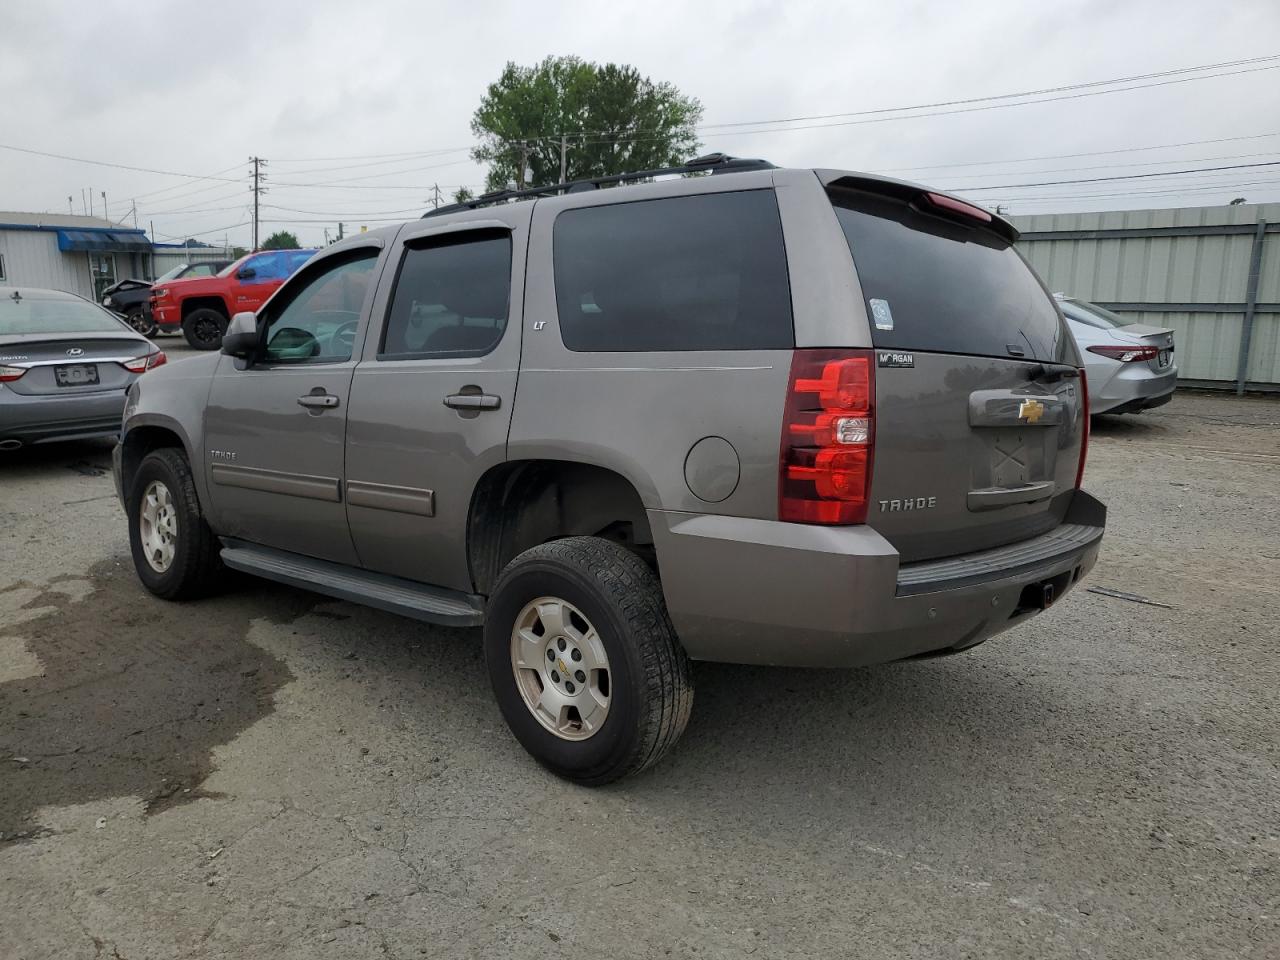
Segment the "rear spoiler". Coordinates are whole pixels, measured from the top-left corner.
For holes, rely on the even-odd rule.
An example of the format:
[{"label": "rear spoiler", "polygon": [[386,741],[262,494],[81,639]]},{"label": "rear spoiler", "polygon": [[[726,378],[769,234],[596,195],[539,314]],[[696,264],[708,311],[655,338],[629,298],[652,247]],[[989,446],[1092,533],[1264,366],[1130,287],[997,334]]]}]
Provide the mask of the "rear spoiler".
[{"label": "rear spoiler", "polygon": [[994,213],[961,198],[911,182],[866,174],[827,170],[814,170],[825,188],[858,190],[899,200],[923,210],[986,228],[1011,243],[1019,239],[1020,233],[1009,221]]}]

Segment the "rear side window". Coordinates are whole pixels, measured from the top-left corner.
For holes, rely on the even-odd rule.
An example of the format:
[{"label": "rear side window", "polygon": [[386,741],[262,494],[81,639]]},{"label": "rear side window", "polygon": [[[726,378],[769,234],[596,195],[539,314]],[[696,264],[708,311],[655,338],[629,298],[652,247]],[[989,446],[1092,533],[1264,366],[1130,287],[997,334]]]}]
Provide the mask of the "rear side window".
[{"label": "rear side window", "polygon": [[397,278],[379,358],[384,360],[430,357],[480,356],[494,349],[506,329],[510,295],[512,247],[509,233],[487,231],[440,243],[407,249]]},{"label": "rear side window", "polygon": [[904,202],[857,191],[832,192],[836,215],[850,248],[866,302],[873,344],[880,348],[1063,362],[1068,356],[1062,325],[1051,298],[1009,242],[985,229],[922,212]]},{"label": "rear side window", "polygon": [[560,213],[553,230],[554,270],[560,329],[565,346],[572,351],[611,352],[768,349],[794,347],[791,305],[781,224],[773,191],[759,190],[671,198],[580,208]]}]

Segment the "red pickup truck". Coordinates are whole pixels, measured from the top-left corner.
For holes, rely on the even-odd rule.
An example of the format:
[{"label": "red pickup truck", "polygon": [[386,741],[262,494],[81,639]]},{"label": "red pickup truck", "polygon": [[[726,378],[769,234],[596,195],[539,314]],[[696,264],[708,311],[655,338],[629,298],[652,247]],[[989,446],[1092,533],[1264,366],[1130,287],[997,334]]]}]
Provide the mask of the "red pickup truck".
[{"label": "red pickup truck", "polygon": [[181,330],[193,348],[211,351],[220,347],[223,335],[232,316],[242,311],[256,311],[287,278],[316,253],[315,249],[261,251],[248,254],[213,276],[168,281],[152,288],[150,297],[151,313],[160,330],[166,332]]}]

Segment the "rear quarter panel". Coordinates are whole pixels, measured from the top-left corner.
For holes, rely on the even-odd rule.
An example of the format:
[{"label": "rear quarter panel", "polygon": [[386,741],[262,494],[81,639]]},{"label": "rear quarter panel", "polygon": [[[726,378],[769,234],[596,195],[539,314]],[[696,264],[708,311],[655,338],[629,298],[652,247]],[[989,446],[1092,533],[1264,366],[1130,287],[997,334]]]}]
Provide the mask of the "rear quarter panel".
[{"label": "rear quarter panel", "polygon": [[[539,200],[531,228],[524,310],[525,337],[507,455],[513,460],[548,459],[588,463],[614,470],[632,483],[647,509],[776,518],[779,434],[792,350],[619,352],[574,352],[565,347],[560,332],[554,283],[552,229],[557,214],[567,209],[591,205],[772,186],[771,171],[674,181]],[[739,479],[731,494],[715,503],[698,498],[686,483],[686,460],[695,444],[709,436],[726,439],[737,453]]]}]

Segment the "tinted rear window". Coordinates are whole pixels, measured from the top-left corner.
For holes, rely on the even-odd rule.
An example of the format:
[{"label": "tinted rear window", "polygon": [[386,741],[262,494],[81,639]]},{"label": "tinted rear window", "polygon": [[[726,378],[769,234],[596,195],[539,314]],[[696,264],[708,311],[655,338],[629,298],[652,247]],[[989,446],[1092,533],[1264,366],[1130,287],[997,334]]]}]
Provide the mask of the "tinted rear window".
[{"label": "tinted rear window", "polygon": [[790,297],[780,219],[772,190],[760,190],[670,198],[573,209],[560,214],[554,225],[554,270],[561,335],[569,350],[601,352],[724,350],[787,348],[794,345]]},{"label": "tinted rear window", "polygon": [[1095,304],[1072,300],[1062,300],[1059,305],[1065,315],[1069,318],[1093,327],[1101,329],[1117,328],[1135,324],[1136,320],[1121,317]]},{"label": "tinted rear window", "polygon": [[128,328],[111,314],[95,305],[76,299],[48,299],[29,297],[17,299],[7,296],[0,300],[0,336],[37,334],[119,332]]},{"label": "tinted rear window", "polygon": [[872,342],[878,348],[916,350],[1057,362],[1067,359],[1067,346],[1053,301],[1009,242],[986,230],[922,212],[903,202],[859,192],[833,192],[835,211],[853,256],[871,324]]}]

